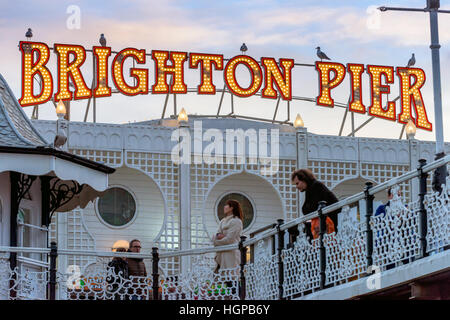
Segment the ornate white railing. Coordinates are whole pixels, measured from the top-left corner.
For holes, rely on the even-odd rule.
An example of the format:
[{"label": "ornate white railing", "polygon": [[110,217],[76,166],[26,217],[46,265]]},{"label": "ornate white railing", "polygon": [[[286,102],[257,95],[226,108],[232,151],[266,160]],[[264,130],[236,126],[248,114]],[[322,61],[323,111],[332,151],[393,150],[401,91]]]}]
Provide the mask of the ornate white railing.
[{"label": "ornate white railing", "polygon": [[[329,206],[320,205],[318,211],[285,223],[280,219],[275,228],[269,229],[248,240],[242,237],[240,244],[159,253],[157,248],[152,248],[152,255],[129,253],[66,250],[57,250],[55,242],[50,248],[0,247],[0,299],[153,299],[221,300],[236,299],[260,300],[291,299],[307,295],[313,292],[345,283],[370,275],[372,267],[378,267],[381,271],[391,269],[438,252],[447,250],[450,245],[450,177],[440,192],[426,193],[427,173],[450,162],[450,155],[427,165],[422,164],[417,171],[412,171],[374,187],[368,182],[364,191]],[[152,269],[145,277],[129,276],[113,268],[110,261],[120,258],[139,258],[151,261]],[[221,251],[240,250],[242,263],[234,269],[215,271],[214,255]],[[419,200],[408,204],[402,203],[397,191],[399,184],[418,177],[421,184]],[[95,257],[97,261],[83,270],[71,265],[65,270],[57,270],[56,257],[61,255],[84,256]],[[49,268],[45,263],[37,264],[41,269],[34,269],[22,261],[11,270],[12,253],[40,253],[49,257]],[[392,186],[394,197],[386,208],[386,215],[373,216],[373,199],[375,194]],[[160,260],[176,258],[185,262],[184,270],[177,275],[165,276],[160,269]],[[339,209],[340,220],[337,233],[325,234],[325,221],[327,214]],[[318,239],[308,239],[305,232],[305,222],[318,217],[321,227]],[[366,199],[366,214],[357,221],[350,215],[350,205]],[[298,229],[295,240],[287,242],[288,235],[294,235],[293,229]],[[250,246],[251,259],[247,259],[247,250]]]}]

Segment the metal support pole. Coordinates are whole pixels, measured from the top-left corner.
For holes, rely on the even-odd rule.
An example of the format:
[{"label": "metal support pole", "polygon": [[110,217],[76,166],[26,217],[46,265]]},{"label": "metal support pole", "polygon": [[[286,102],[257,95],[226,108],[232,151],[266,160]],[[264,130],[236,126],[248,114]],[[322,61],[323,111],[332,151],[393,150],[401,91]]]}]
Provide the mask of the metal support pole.
[{"label": "metal support pole", "polygon": [[160,299],[159,294],[159,274],[158,270],[159,258],[158,248],[153,246],[152,251],[152,284],[153,296],[153,300],[158,300]]},{"label": "metal support pole", "polygon": [[[93,100],[93,122],[96,123],[96,98],[94,94],[92,98]],[[95,55],[93,55],[93,79],[95,79],[97,74],[96,75],[96,70]]]},{"label": "metal support pole", "polygon": [[49,300],[56,300],[56,274],[57,270],[56,267],[57,255],[58,257],[57,250],[57,246],[56,242],[51,242],[50,260],[49,279],[49,284],[48,282],[49,288]]},{"label": "metal support pole", "polygon": [[[429,10],[430,20],[431,44],[430,46],[432,55],[433,86],[434,109],[435,115],[435,120],[436,144],[436,155],[435,160],[439,159],[445,156],[443,132],[442,96],[441,91],[440,59],[439,49],[440,49],[438,30],[438,21],[437,8]],[[445,165],[434,170],[433,181],[433,190],[441,192],[441,186],[446,183],[447,170]]]},{"label": "metal support pole", "polygon": [[274,121],[275,121],[278,110],[279,104],[281,99],[281,95],[280,95],[277,100],[276,106],[274,114],[272,123],[274,123]]},{"label": "metal support pole", "polygon": [[320,289],[324,289],[325,288],[326,276],[326,250],[324,244],[324,236],[326,232],[326,219],[327,215],[323,214],[323,209],[326,205],[326,201],[320,201],[319,204],[318,211],[319,223],[320,221],[319,227],[320,225],[319,234],[319,254],[320,276]]},{"label": "metal support pole", "polygon": [[224,88],[223,88],[219,104],[217,112],[217,115],[216,116],[218,117],[220,112],[224,96],[226,87],[226,85],[224,85]]},{"label": "metal support pole", "polygon": [[241,236],[240,239],[239,248],[241,255],[240,272],[240,276],[239,295],[241,300],[245,300],[246,294],[246,282],[244,270],[247,260],[247,249],[243,244],[246,239],[246,236]]},{"label": "metal support pole", "polygon": [[420,207],[419,212],[419,230],[420,252],[420,258],[427,257],[427,212],[425,208],[424,201],[425,196],[427,192],[427,181],[428,173],[424,173],[422,169],[426,164],[426,159],[420,159],[418,168],[419,174],[419,203]]},{"label": "metal support pole", "polygon": [[281,257],[282,251],[284,247],[284,231],[282,231],[280,227],[284,223],[284,219],[278,219],[277,222],[278,245],[277,247],[278,261],[278,278],[279,282],[278,286],[279,292],[279,300],[284,300],[283,295],[284,272],[283,262]]},{"label": "metal support pole", "polygon": [[435,108],[435,121],[436,143],[436,155],[444,151],[443,136],[443,129],[442,106],[441,86],[440,63],[440,57],[439,50],[440,48],[438,32],[438,22],[437,9],[429,10],[430,20],[431,43],[430,47],[432,55],[433,84],[433,92]]},{"label": "metal support pole", "polygon": [[50,181],[51,177],[49,176],[40,176],[41,188],[41,225],[45,226],[48,228],[51,222],[50,219]]},{"label": "metal support pole", "polygon": [[373,214],[373,204],[374,196],[369,194],[370,188],[374,187],[372,182],[366,182],[366,186],[364,190],[365,195],[366,207],[366,231],[365,229],[366,237],[366,243],[367,251],[366,253],[367,267],[370,271],[373,264],[373,232],[371,228],[370,221],[371,217]]},{"label": "metal support pole", "polygon": [[234,112],[234,94],[232,93],[230,93],[231,97],[231,113],[233,116]]}]

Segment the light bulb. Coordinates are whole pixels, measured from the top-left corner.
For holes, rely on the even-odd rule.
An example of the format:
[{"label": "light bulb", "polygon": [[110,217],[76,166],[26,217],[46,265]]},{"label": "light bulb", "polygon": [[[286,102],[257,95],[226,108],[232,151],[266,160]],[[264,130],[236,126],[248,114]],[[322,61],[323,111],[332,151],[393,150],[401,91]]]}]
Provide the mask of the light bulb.
[{"label": "light bulb", "polygon": [[301,114],[297,114],[297,116],[294,122],[294,127],[296,128],[300,128],[304,127],[304,123],[300,115]]},{"label": "light bulb", "polygon": [[407,124],[405,128],[407,137],[409,139],[415,138],[414,137],[416,133],[416,127],[414,123],[413,123],[411,119],[409,119]]},{"label": "light bulb", "polygon": [[65,104],[61,101],[63,100],[59,100],[59,101],[56,108],[56,113],[58,116],[59,117],[64,117],[66,114],[66,109]]},{"label": "light bulb", "polygon": [[183,107],[178,116],[178,122],[188,122],[188,116],[184,108]]}]

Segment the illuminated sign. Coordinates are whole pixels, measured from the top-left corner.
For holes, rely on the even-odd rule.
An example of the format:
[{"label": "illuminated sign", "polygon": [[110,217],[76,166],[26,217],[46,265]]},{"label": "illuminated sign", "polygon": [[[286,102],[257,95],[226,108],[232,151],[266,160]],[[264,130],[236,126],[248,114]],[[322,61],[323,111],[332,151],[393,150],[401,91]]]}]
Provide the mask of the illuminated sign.
[{"label": "illuminated sign", "polygon": [[[22,54],[22,94],[19,102],[23,107],[42,104],[52,99],[58,100],[87,99],[93,97],[104,97],[111,96],[112,91],[109,85],[112,82],[119,92],[132,96],[151,93],[156,94],[165,94],[169,93],[184,94],[188,92],[184,77],[185,63],[191,69],[199,69],[200,81],[197,90],[197,94],[216,94],[212,70],[223,71],[225,85],[232,94],[242,97],[254,96],[261,89],[262,98],[292,100],[292,71],[295,60],[282,58],[277,61],[269,57],[262,57],[260,63],[248,55],[238,55],[226,61],[221,54],[211,54],[153,50],[150,56],[154,63],[154,81],[150,88],[149,79],[150,69],[135,67],[147,63],[147,54],[145,49],[125,48],[113,57],[110,75],[108,71],[108,64],[112,51],[110,47],[93,47],[92,52],[95,59],[95,72],[92,90],[87,86],[81,68],[86,58],[86,50],[82,46],[69,44],[54,44],[53,49],[57,56],[57,74],[54,78],[47,66],[50,56],[50,49],[45,43],[20,41],[19,48]],[[433,126],[428,120],[421,90],[425,82],[425,72],[419,68],[411,68],[383,66],[352,64],[345,65],[334,62],[317,62],[315,64],[318,75],[318,94],[315,104],[326,107],[334,107],[333,91],[342,84],[347,75],[350,82],[351,98],[349,102],[349,111],[373,116],[405,124],[411,119],[415,122],[416,127],[431,131]],[[395,74],[399,80],[400,94],[400,112],[397,116],[396,101],[388,101],[383,108],[383,98],[387,99],[390,92],[390,85],[394,84]],[[362,79],[365,72],[370,77],[370,106],[363,105]],[[250,85],[244,88],[236,77],[236,70],[240,65],[246,68],[250,76]],[[34,86],[34,79],[37,75],[41,80],[40,93]],[[124,64],[126,60],[133,61],[133,67],[125,71]],[[124,76],[128,72],[134,83],[127,82]],[[57,83],[57,92],[53,92],[53,82]],[[172,82],[168,83],[168,75],[172,75]],[[68,87],[72,83],[73,91]],[[413,109],[416,117],[412,115]]]}]

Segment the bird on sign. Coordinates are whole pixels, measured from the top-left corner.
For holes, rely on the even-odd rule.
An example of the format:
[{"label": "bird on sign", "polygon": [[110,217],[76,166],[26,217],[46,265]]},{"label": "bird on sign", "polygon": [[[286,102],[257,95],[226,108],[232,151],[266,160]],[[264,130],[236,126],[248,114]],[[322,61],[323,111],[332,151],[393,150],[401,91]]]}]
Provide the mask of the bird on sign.
[{"label": "bird on sign", "polygon": [[317,49],[317,55],[321,60],[322,61],[323,59],[327,60],[331,60],[325,53],[320,50],[320,47],[315,48]]},{"label": "bird on sign", "polygon": [[416,61],[415,56],[414,52],[413,54],[412,52],[412,57],[410,58],[408,62],[407,67],[408,68],[414,65]]},{"label": "bird on sign", "polygon": [[104,34],[101,34],[99,41],[101,45],[101,46],[106,47],[106,37],[105,39]]},{"label": "bird on sign", "polygon": [[25,35],[25,37],[29,40],[31,39],[33,35],[32,33],[32,29],[30,28],[28,28],[28,30]]},{"label": "bird on sign", "polygon": [[241,53],[244,54],[245,54],[245,53],[248,49],[246,45],[245,44],[244,42],[240,48]]}]

